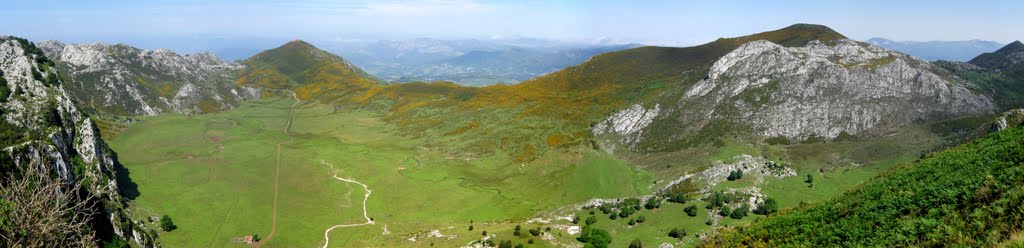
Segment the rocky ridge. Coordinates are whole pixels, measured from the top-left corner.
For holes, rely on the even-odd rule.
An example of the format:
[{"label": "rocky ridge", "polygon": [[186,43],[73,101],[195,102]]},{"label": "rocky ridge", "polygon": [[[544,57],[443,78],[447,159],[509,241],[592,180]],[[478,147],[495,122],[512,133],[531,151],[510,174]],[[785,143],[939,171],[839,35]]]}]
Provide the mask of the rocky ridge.
[{"label": "rocky ridge", "polygon": [[43,41],[40,46],[47,56],[54,60],[72,96],[87,107],[103,112],[119,115],[155,115],[166,112],[174,112],[188,114],[220,111],[236,107],[240,101],[259,97],[259,89],[234,85],[234,79],[243,66],[235,63],[225,62],[210,53],[191,54],[182,56],[166,49],[144,50],[121,44],[113,45],[100,43],[90,44],[66,44],[54,41]]},{"label": "rocky ridge", "polygon": [[46,58],[40,53],[33,53],[34,45],[26,40],[12,37],[0,37],[0,67],[5,85],[1,85],[11,92],[0,101],[0,120],[5,128],[18,129],[13,135],[20,135],[18,142],[4,144],[0,149],[0,163],[9,163],[16,168],[34,167],[54,172],[64,182],[78,181],[103,202],[102,212],[116,234],[144,246],[152,246],[154,237],[149,236],[144,228],[130,220],[126,211],[126,201],[121,194],[116,171],[120,167],[114,154],[101,139],[93,122],[79,110],[69,94],[59,81],[40,80],[41,76],[53,73]]},{"label": "rocky ridge", "polygon": [[[729,123],[745,129],[755,135],[800,140],[812,137],[834,138],[842,134],[874,136],[896,132],[903,126],[918,121],[991,113],[994,109],[992,101],[989,97],[970,91],[964,82],[942,76],[942,69],[908,55],[848,39],[840,39],[828,42],[812,41],[801,47],[786,47],[764,40],[751,41],[721,57],[709,68],[707,76],[686,89],[674,106],[663,106],[653,121],[638,122],[627,129],[611,128],[616,125],[597,124],[593,130],[595,134],[615,133],[625,137],[619,140],[633,148],[644,140],[682,139],[709,127],[713,123]],[[604,123],[623,123],[622,117],[641,115],[651,119],[641,109],[627,108],[605,119]],[[670,135],[646,131],[659,119],[675,128]]]}]

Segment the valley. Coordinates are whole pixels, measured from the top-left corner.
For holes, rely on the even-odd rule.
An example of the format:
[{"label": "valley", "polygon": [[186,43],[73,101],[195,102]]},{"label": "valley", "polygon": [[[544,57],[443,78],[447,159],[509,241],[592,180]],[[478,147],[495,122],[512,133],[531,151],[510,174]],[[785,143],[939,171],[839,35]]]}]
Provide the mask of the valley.
[{"label": "valley", "polygon": [[[690,3],[561,3],[501,4],[472,1],[343,3],[275,2],[187,5],[131,2],[158,7],[112,11],[176,10],[156,20],[122,14],[144,28],[167,22],[183,27],[114,29],[94,34],[104,39],[60,39],[68,30],[18,22],[14,36],[0,36],[0,247],[94,247],[113,248],[206,247],[360,247],[563,248],[820,247],[1024,247],[1024,58],[1024,43],[1009,40],[1016,30],[1001,30],[990,37],[942,26],[946,41],[913,42],[882,39],[919,40],[935,22],[871,27],[829,13],[809,19],[812,7],[799,4],[776,10],[751,2],[717,9]],[[261,48],[247,58],[227,62],[211,52],[180,54],[173,49],[131,46],[146,32],[171,33],[165,42],[189,48]],[[68,19],[57,26],[93,33],[105,29],[74,25],[83,19]],[[11,3],[18,11],[0,10],[0,18],[36,9]],[[735,22],[750,16],[765,17],[755,24]],[[885,4],[904,13],[922,9]],[[829,26],[793,21],[826,19]],[[560,18],[531,18],[537,10]],[[228,34],[201,30],[232,27]],[[522,20],[498,25],[482,20]],[[546,38],[520,37],[519,32],[539,34]],[[82,16],[77,8],[56,12]],[[789,13],[783,19],[769,17],[773,12]],[[865,11],[841,5],[842,12]],[[278,9],[304,13],[290,16]]]},{"label": "valley", "polygon": [[[223,113],[197,116],[165,115],[145,119],[122,132],[111,144],[139,186],[140,195],[134,202],[138,219],[157,211],[177,217],[180,229],[161,235],[165,244],[175,246],[228,246],[235,237],[256,234],[265,237],[272,224],[276,144],[281,143],[280,198],[278,204],[276,233],[264,246],[275,247],[287,244],[319,246],[324,243],[324,230],[340,223],[365,223],[361,203],[364,199],[372,224],[338,229],[328,233],[332,244],[404,246],[408,245],[427,246],[429,242],[444,246],[466,244],[478,238],[480,232],[465,229],[472,220],[477,230],[509,229],[510,220],[531,218],[534,212],[595,198],[624,197],[649,193],[650,173],[637,170],[620,160],[586,150],[574,155],[553,154],[545,157],[545,162],[512,166],[499,157],[480,161],[453,160],[420,147],[421,141],[394,136],[392,127],[368,111],[334,112],[331,107],[312,104],[297,104],[291,130],[293,141],[281,131],[288,123],[288,108],[295,101],[282,97],[245,102],[240,108]],[[412,243],[407,239],[421,232],[426,233],[436,229],[447,235],[458,235],[457,239],[438,238]],[[372,197],[365,198],[362,186],[338,181],[334,176],[359,180],[373,190]],[[391,234],[381,234],[385,225]]]}]

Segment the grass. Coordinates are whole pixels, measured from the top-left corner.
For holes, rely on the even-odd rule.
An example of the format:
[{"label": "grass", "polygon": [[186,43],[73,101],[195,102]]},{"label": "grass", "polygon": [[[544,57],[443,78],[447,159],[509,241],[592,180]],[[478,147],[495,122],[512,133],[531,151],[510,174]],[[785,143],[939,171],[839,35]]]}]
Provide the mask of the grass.
[{"label": "grass", "polygon": [[[444,153],[422,147],[425,141],[398,136],[396,128],[379,119],[374,112],[355,110],[334,112],[334,108],[315,105],[301,105],[296,111],[291,131],[295,141],[282,145],[277,230],[267,247],[317,246],[322,244],[324,230],[332,225],[365,222],[361,217],[362,187],[332,179],[332,173],[368,184],[373,193],[367,203],[368,212],[377,224],[337,229],[330,232],[333,247],[368,246],[460,246],[478,238],[480,228],[512,230],[510,223],[523,221],[539,212],[596,197],[607,198],[647,194],[654,176],[621,160],[583,148],[567,148],[571,152],[543,153],[535,162],[511,163],[508,155],[501,153],[475,160],[449,159]],[[180,229],[161,235],[160,241],[167,246],[201,247],[234,245],[231,238],[254,234],[266,237],[270,228],[276,153],[275,144],[290,140],[283,132],[291,99],[265,99],[244,104],[240,108],[223,113],[193,116],[166,115],[144,119],[124,130],[110,143],[138,186],[140,194],[133,202],[134,219],[164,214],[170,215]],[[459,236],[455,239],[431,238],[411,243],[407,237],[435,230]],[[469,221],[476,221],[477,231],[467,231]],[[385,225],[392,234],[381,234]]]}]

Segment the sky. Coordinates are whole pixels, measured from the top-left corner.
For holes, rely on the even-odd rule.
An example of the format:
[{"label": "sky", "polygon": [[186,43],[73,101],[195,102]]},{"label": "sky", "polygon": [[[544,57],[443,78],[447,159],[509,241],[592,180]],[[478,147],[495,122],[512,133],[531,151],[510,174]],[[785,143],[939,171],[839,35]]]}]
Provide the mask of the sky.
[{"label": "sky", "polygon": [[9,0],[0,9],[0,35],[14,35],[36,40],[52,39],[74,43],[91,42],[124,43],[149,49],[169,48],[183,52],[237,48],[270,48],[283,41],[302,39],[317,43],[407,39],[422,37],[446,39],[525,37],[582,42],[636,43],[652,45],[686,46],[704,43],[722,37],[732,37],[781,28],[796,23],[824,24],[851,38],[865,40],[874,37],[915,41],[980,39],[1007,43],[1024,38],[1024,1],[906,0],[794,1],[682,1],[546,1],[524,0],[500,1],[474,0],[361,1],[241,0],[151,0],[147,1],[111,0],[75,1]]}]

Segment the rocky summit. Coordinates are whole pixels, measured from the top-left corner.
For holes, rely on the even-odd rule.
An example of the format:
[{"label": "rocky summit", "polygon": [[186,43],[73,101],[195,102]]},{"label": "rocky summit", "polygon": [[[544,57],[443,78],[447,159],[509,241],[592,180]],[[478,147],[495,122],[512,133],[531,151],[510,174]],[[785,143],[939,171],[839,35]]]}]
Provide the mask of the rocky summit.
[{"label": "rocky summit", "polygon": [[155,115],[166,112],[183,113],[187,114],[217,112],[235,107],[240,101],[258,98],[260,90],[253,88],[234,85],[234,79],[243,66],[235,63],[225,62],[210,53],[180,55],[166,49],[144,50],[122,44],[112,45],[100,43],[92,44],[66,44],[54,41],[44,41],[39,45],[46,55],[54,60],[62,78],[66,81],[69,93],[87,108],[114,115]]},{"label": "rocky summit", "polygon": [[[593,133],[598,134],[614,133],[622,136],[624,143],[632,145],[647,139],[677,139],[700,132],[712,123],[726,123],[746,129],[754,135],[801,140],[813,137],[834,138],[842,134],[874,136],[896,132],[901,127],[916,121],[929,120],[968,115],[987,114],[994,111],[992,99],[967,89],[964,82],[942,76],[944,71],[926,62],[898,52],[847,39],[842,39],[829,42],[813,41],[801,47],[786,47],[764,40],[749,42],[718,59],[710,68],[707,76],[689,87],[678,101],[672,106],[657,105],[648,107],[635,105],[612,115],[594,127]],[[642,135],[649,124],[660,120],[673,124],[677,128],[670,137]]]}]

